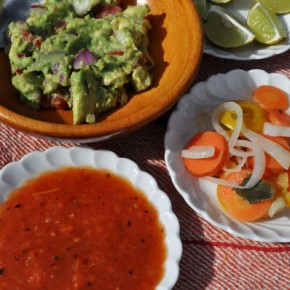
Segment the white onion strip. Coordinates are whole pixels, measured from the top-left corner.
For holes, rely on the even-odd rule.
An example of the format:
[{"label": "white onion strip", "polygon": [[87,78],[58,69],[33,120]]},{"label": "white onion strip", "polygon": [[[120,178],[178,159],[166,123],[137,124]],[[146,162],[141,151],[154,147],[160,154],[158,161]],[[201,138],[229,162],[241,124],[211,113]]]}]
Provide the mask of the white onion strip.
[{"label": "white onion strip", "polygon": [[[229,152],[233,155],[237,155],[238,152],[234,148],[238,139],[243,126],[243,113],[242,109],[240,105],[234,102],[225,102],[214,109],[212,113],[212,124],[215,130],[222,135],[228,140]],[[236,117],[236,122],[234,130],[233,129],[232,133],[230,137],[229,135],[225,129],[221,126],[220,121],[221,118],[223,113],[228,112],[226,111],[230,111],[235,113]]]},{"label": "white onion strip", "polygon": [[240,185],[236,183],[235,182],[220,178],[209,176],[205,176],[207,177],[202,177],[201,179],[217,184],[227,186],[236,188],[240,187]]},{"label": "white onion strip", "polygon": [[253,131],[244,127],[242,131],[243,133],[249,140],[258,145],[267,153],[275,159],[284,169],[288,170],[290,165],[290,154],[288,150],[284,148],[280,145]]},{"label": "white onion strip", "polygon": [[183,158],[198,159],[202,159],[209,158],[213,156],[214,156],[215,151],[215,147],[213,146],[207,146],[197,145],[195,146],[191,146],[190,148],[182,150],[181,155]]},{"label": "white onion strip", "polygon": [[240,146],[248,148],[252,150],[253,152],[254,161],[253,170],[251,174],[251,176],[244,188],[251,188],[255,186],[262,178],[264,174],[266,166],[266,161],[265,154],[263,150],[259,145],[255,144],[254,143],[247,140],[238,140],[237,142],[237,146]]},{"label": "white onion strip", "polygon": [[241,158],[237,158],[238,163],[237,161],[237,165],[231,168],[226,167],[226,164],[223,168],[224,171],[227,172],[237,172],[241,171],[241,170],[245,164],[247,160],[247,157],[239,157]]},{"label": "white onion strip", "polygon": [[242,186],[234,182],[219,178],[212,177],[208,176],[203,178],[204,179],[211,182],[223,185],[237,188],[246,189],[252,188],[261,180],[265,170],[266,165],[266,161],[265,154],[261,147],[248,140],[238,140],[237,142],[237,146],[239,146],[251,149],[253,152],[254,162],[254,166],[252,171],[251,176],[246,185]]},{"label": "white onion strip", "polygon": [[269,122],[265,122],[263,128],[263,133],[270,136],[275,136],[290,137],[290,127],[285,126],[273,125],[273,124]]},{"label": "white onion strip", "polygon": [[282,196],[281,196],[275,200],[271,205],[268,211],[269,218],[270,217],[272,217],[278,213],[286,207],[286,204]]}]

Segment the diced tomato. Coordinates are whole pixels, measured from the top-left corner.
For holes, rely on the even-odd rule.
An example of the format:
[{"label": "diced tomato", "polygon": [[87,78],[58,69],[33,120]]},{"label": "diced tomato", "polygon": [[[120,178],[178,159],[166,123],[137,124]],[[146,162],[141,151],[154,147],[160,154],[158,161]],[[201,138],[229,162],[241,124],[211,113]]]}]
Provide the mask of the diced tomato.
[{"label": "diced tomato", "polygon": [[57,32],[61,30],[66,28],[67,24],[64,20],[63,22],[58,23],[55,27],[54,30]]},{"label": "diced tomato", "polygon": [[108,15],[115,14],[122,12],[124,10],[121,7],[113,5],[106,5],[99,4],[96,8],[96,12],[95,17],[98,18],[102,18]]},{"label": "diced tomato", "polygon": [[66,101],[63,97],[59,96],[54,96],[51,100],[52,107],[59,110],[64,110],[68,109],[68,105]]},{"label": "diced tomato", "polygon": [[32,42],[33,37],[32,34],[25,30],[24,29],[21,33],[21,35],[24,41],[28,42]]},{"label": "diced tomato", "polygon": [[39,37],[35,37],[33,40],[33,44],[38,48],[40,48],[42,44],[43,40],[43,39]]},{"label": "diced tomato", "polygon": [[21,33],[21,35],[24,41],[29,42],[27,43],[32,43],[35,47],[40,48],[42,44],[43,40],[40,36],[33,36],[32,34],[25,30],[24,29]]},{"label": "diced tomato", "polygon": [[17,75],[21,75],[23,72],[23,70],[22,69],[18,69],[17,71],[16,69],[16,73]]},{"label": "diced tomato", "polygon": [[106,55],[113,56],[120,56],[124,55],[124,51],[112,51],[114,52],[110,52]]},{"label": "diced tomato", "polygon": [[58,95],[56,95],[52,97],[49,95],[43,95],[40,100],[40,106],[43,108],[50,109],[65,110],[69,108],[67,103],[63,96],[61,93]]}]

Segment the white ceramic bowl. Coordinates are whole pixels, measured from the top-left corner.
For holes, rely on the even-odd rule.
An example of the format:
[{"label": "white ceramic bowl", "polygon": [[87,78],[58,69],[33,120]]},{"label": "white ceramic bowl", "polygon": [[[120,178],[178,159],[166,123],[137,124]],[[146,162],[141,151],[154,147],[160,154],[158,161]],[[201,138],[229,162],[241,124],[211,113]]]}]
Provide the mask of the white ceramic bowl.
[{"label": "white ceramic bowl", "polygon": [[233,219],[223,211],[217,199],[216,192],[216,185],[194,177],[186,170],[181,157],[181,151],[193,136],[202,130],[212,129],[210,121],[210,113],[214,107],[224,102],[231,100],[250,100],[252,91],[257,87],[264,84],[268,84],[280,87],[280,88],[290,93],[290,80],[285,76],[280,74],[274,73],[269,74],[261,70],[252,70],[248,71],[240,70],[234,70],[224,74],[218,74],[211,77],[205,82],[201,82],[195,85],[179,102],[177,108],[172,114],[169,120],[168,127],[165,138],[165,162],[174,185],[179,192],[192,209],[202,216],[202,217],[216,226],[232,234],[244,238],[264,242],[290,242],[290,210],[285,210],[280,214],[271,219],[267,219],[249,223],[244,223]]},{"label": "white ceramic bowl", "polygon": [[128,159],[119,157],[113,152],[101,150],[95,150],[78,147],[70,148],[54,147],[44,152],[36,152],[30,153],[18,161],[10,163],[0,171],[0,202],[2,202],[10,191],[19,186],[27,179],[38,176],[42,171],[52,170],[68,166],[89,166],[99,169],[107,169],[124,178],[130,181],[135,187],[140,189],[157,209],[159,213],[161,224],[165,227],[166,236],[167,258],[165,262],[165,272],[162,280],[155,290],[165,290],[172,289],[178,278],[179,272],[179,263],[182,253],[182,245],[179,236],[179,223],[176,215],[172,212],[171,203],[166,194],[158,188],[156,180],[149,174],[140,170],[136,163]]},{"label": "white ceramic bowl", "polygon": [[[242,60],[252,60],[268,58],[281,53],[285,52],[290,49],[290,13],[287,14],[279,15],[280,20],[283,22],[287,30],[287,37],[281,42],[277,44],[268,46],[259,43],[255,41],[252,43],[239,48],[230,49],[226,49],[220,48],[214,45],[204,37],[204,52],[211,55],[221,58],[229,59]],[[230,12],[234,15],[244,23],[246,23],[247,16],[249,11],[254,5],[256,1],[250,0],[236,0],[222,6],[225,10]]]}]

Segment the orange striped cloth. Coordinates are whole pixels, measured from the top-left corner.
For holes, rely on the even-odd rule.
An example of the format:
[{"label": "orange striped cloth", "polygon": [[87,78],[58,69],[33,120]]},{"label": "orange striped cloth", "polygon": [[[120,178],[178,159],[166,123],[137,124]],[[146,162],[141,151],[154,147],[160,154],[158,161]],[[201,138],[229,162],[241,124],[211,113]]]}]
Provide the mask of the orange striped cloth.
[{"label": "orange striped cloth", "polygon": [[[183,254],[180,264],[180,276],[174,290],[215,289],[270,289],[290,289],[290,244],[262,243],[241,239],[215,227],[196,214],[185,202],[173,186],[164,162],[164,137],[166,130],[168,118],[171,112],[168,112],[156,121],[129,135],[88,145],[95,149],[104,149],[113,151],[120,156],[129,158],[136,162],[142,170],[146,171],[156,178],[161,189],[168,194],[172,202],[174,211],[178,217],[181,225],[181,237],[183,244]],[[263,69],[268,72],[278,72],[290,77],[290,51],[269,59],[244,62],[225,60],[205,55],[194,83],[206,80],[209,76],[219,73],[224,73],[236,68],[247,70],[256,68]],[[54,142],[36,138],[8,127],[0,123],[0,168],[13,161],[18,160],[26,154],[35,150],[43,151],[50,147],[58,145],[67,147],[76,146],[76,144]]]}]

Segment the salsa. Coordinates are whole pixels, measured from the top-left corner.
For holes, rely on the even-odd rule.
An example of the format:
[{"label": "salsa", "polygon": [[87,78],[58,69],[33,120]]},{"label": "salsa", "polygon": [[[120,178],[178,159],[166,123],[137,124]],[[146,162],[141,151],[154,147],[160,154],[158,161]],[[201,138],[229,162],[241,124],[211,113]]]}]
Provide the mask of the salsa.
[{"label": "salsa", "polygon": [[162,278],[164,271],[164,262],[167,255],[165,244],[165,232],[159,221],[158,212],[143,193],[138,190],[126,180],[109,171],[95,169],[87,167],[78,168],[72,167],[67,167],[58,170],[46,172],[39,176],[30,180],[10,194],[8,200],[1,204],[0,212],[0,288],[12,290],[17,289],[25,290],[42,289],[60,289],[137,290],[154,290]]}]

